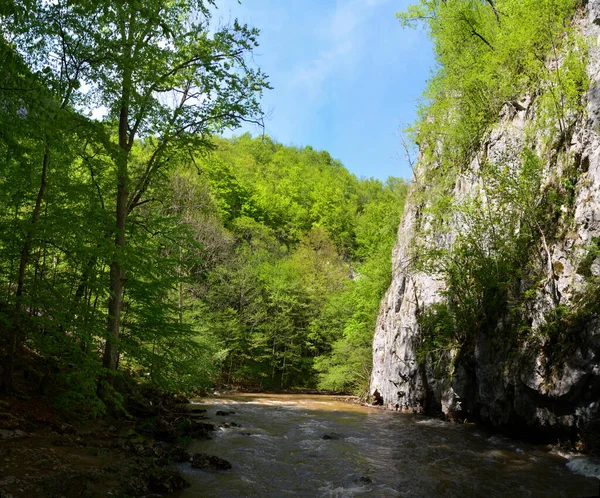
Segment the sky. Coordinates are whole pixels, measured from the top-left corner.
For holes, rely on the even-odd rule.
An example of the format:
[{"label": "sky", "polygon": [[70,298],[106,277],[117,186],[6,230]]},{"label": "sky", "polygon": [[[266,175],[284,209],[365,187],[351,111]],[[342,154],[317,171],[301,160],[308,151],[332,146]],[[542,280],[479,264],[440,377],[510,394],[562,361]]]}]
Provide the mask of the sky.
[{"label": "sky", "polygon": [[[327,151],[358,177],[373,177],[384,181],[389,175],[410,179],[412,174],[400,140],[400,131],[415,120],[417,104],[434,65],[431,44],[423,30],[402,29],[394,14],[415,1],[403,0],[243,0],[220,0],[215,18],[226,23],[237,17],[241,22],[260,29],[259,46],[254,55],[254,63],[268,75],[273,90],[267,90],[261,102],[266,113],[265,132],[274,139],[286,145],[307,146]],[[256,136],[262,132],[255,127],[248,130]]]}]

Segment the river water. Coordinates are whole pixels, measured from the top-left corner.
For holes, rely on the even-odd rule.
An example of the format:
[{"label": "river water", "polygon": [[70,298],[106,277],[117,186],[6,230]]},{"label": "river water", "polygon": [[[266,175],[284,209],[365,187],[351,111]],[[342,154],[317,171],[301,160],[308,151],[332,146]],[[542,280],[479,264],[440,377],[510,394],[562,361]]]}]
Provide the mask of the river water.
[{"label": "river water", "polygon": [[[458,425],[414,415],[377,410],[339,401],[329,396],[248,394],[199,400],[195,407],[207,408],[207,416],[213,423],[232,425],[219,428],[210,441],[194,441],[188,451],[213,454],[229,461],[234,468],[227,471],[208,471],[191,469],[189,464],[181,464],[178,468],[193,486],[177,496],[182,498],[201,497],[352,497],[356,496],[385,497],[579,497],[598,495],[598,480],[590,475],[600,475],[600,463],[581,457],[564,457],[543,447],[502,438],[471,425]],[[216,411],[234,411],[230,416],[217,416]],[[327,434],[334,439],[322,439]]]}]

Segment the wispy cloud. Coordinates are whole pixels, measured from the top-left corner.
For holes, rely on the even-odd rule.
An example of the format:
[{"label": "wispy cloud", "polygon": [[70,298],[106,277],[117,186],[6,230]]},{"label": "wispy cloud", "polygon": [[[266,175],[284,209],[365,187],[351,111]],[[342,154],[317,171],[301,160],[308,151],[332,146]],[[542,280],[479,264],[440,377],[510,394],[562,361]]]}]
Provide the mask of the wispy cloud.
[{"label": "wispy cloud", "polygon": [[352,69],[359,67],[362,54],[361,50],[364,42],[364,34],[362,28],[368,22],[374,8],[391,0],[337,0],[335,9],[325,23],[324,34],[324,46],[312,60],[304,61],[295,67],[289,80],[289,87],[297,91],[304,89],[312,100],[320,100],[323,96],[323,86],[326,81],[344,68],[344,77],[347,78]]}]

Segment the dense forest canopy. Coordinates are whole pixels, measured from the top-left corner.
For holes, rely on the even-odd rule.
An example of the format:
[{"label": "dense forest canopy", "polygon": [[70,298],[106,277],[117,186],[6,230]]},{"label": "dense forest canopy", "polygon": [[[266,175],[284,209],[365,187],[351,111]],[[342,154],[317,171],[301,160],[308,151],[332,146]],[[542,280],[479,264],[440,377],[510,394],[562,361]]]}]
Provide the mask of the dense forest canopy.
[{"label": "dense forest canopy", "polygon": [[[269,86],[266,76],[250,63],[259,31],[237,22],[216,29],[211,23],[212,1],[84,2],[31,2],[4,2],[0,10],[3,35],[0,39],[0,288],[0,353],[3,357],[2,388],[9,393],[18,388],[14,378],[26,375],[60,406],[93,416],[104,412],[107,406],[118,407],[130,376],[171,391],[190,390],[220,383],[258,387],[318,386],[329,389],[361,390],[368,381],[371,337],[380,300],[389,282],[391,251],[407,188],[406,182],[392,177],[386,182],[356,178],[326,152],[283,146],[266,137],[219,138],[219,133],[246,121],[261,122],[260,95]],[[92,110],[105,110],[102,121],[91,118]]]}]

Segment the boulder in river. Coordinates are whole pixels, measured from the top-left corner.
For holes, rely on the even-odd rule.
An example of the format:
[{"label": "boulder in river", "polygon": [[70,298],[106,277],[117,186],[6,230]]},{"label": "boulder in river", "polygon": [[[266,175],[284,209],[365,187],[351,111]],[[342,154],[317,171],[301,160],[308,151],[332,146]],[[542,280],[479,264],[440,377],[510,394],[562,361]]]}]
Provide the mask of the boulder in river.
[{"label": "boulder in river", "polygon": [[343,439],[343,436],[337,433],[333,432],[332,432],[328,434],[324,434],[321,438],[321,439],[326,440],[338,440]]},{"label": "boulder in river", "polygon": [[209,433],[215,431],[216,427],[211,424],[194,421],[187,430],[187,435],[193,438],[198,439],[203,438],[210,439]]},{"label": "boulder in river", "polygon": [[177,394],[173,396],[173,399],[174,403],[181,404],[189,404],[190,402],[189,398],[182,394]]},{"label": "boulder in river", "polygon": [[227,416],[235,414],[235,412],[233,411],[222,411],[220,410],[216,412],[217,417],[218,416]]},{"label": "boulder in river", "polygon": [[171,493],[182,490],[190,486],[190,485],[177,470],[168,469],[170,470],[159,470],[151,474],[149,478],[148,486],[151,491],[161,493]]},{"label": "boulder in river", "polygon": [[367,476],[361,476],[355,479],[354,478],[354,483],[360,486],[365,486],[371,484],[373,482],[371,478]]},{"label": "boulder in river", "polygon": [[228,470],[232,468],[232,464],[227,461],[216,456],[203,453],[197,453],[192,456],[191,461],[191,465],[193,468],[211,470]]},{"label": "boulder in river", "polygon": [[174,441],[178,438],[177,429],[170,423],[165,419],[161,418],[156,418],[153,424],[152,432],[154,437],[157,441]]},{"label": "boulder in river", "polygon": [[174,446],[170,451],[168,455],[169,459],[179,463],[186,462],[190,460],[191,456],[183,447],[179,446]]},{"label": "boulder in river", "polygon": [[230,422],[228,423],[224,423],[219,427],[224,428],[237,428],[242,427],[242,426],[234,422]]}]

